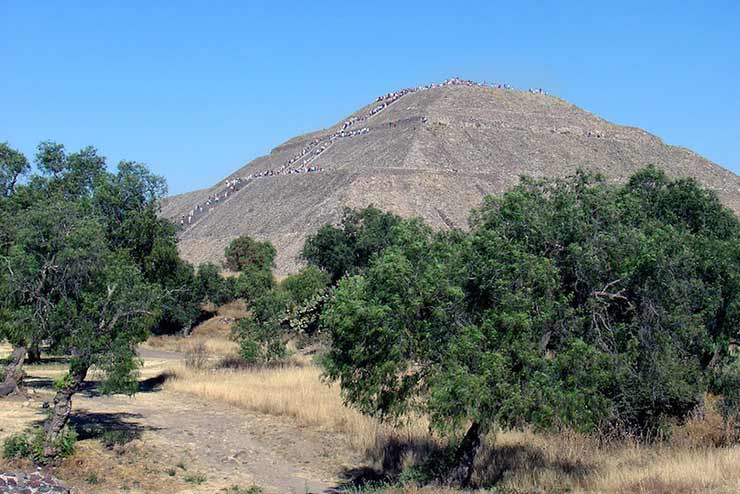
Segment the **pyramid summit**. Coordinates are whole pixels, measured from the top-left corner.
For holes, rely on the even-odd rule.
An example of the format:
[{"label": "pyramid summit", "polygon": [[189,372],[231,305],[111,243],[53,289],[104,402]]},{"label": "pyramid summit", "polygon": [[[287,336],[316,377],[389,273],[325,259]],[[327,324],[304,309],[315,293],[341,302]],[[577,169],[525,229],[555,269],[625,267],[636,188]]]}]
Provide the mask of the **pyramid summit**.
[{"label": "pyramid summit", "polygon": [[651,163],[664,169],[671,176],[689,176],[716,192],[724,203],[736,212],[740,212],[740,177],[684,148],[668,145],[657,137],[638,128],[616,125],[541,90],[520,91],[503,84],[483,84],[452,78],[442,83],[399,90],[382,96],[331,127],[291,139],[239,169],[214,186],[168,198],[163,205],[162,214],[183,225],[178,244],[184,258],[196,264],[207,261],[219,262],[230,239],[243,234],[271,241],[277,249],[277,272],[293,272],[299,265],[297,257],[306,237],[325,223],[338,221],[344,207],[363,207],[371,204],[407,217],[419,216],[436,228],[466,227],[470,209],[479,205],[484,195],[500,193],[516,184],[522,175],[541,177],[570,175],[580,168],[600,173],[612,180],[622,180]]}]

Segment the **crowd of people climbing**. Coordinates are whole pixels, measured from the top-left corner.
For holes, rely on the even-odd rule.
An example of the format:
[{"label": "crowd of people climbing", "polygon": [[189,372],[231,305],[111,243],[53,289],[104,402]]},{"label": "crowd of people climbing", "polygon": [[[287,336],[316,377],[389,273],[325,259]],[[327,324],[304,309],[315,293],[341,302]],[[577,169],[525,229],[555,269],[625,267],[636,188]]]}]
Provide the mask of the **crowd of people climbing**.
[{"label": "crowd of people climbing", "polygon": [[[315,138],[301,148],[300,152],[290,158],[280,167],[226,180],[224,189],[213,195],[209,196],[205,203],[196,205],[187,215],[182,215],[179,225],[186,227],[193,224],[197,218],[225,201],[229,196],[234,194],[251,181],[260,178],[296,174],[322,172],[323,168],[312,164],[322,153],[328,149],[339,139],[349,138],[366,134],[370,132],[368,125],[356,129],[358,123],[364,122],[381,112],[402,97],[408,94],[448,86],[460,86],[483,87],[506,90],[514,89],[510,84],[478,82],[454,77],[442,82],[407,88],[392,92],[377,97],[373,106],[367,110],[346,120],[339,129],[327,136]],[[547,94],[542,88],[528,90],[534,94]],[[426,122],[426,117],[422,117],[422,122]]]}]

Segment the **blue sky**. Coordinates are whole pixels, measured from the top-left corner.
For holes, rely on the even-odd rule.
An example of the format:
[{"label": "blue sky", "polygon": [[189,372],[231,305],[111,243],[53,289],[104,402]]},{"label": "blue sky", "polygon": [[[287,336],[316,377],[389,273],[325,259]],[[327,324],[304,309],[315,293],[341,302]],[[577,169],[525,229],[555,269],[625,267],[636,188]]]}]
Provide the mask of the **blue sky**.
[{"label": "blue sky", "polygon": [[142,161],[167,178],[172,194],[207,186],[294,135],[329,126],[383,92],[444,79],[451,76],[509,83],[522,88],[541,87],[590,111],[618,123],[642,127],[671,143],[685,146],[740,174],[740,2],[513,2],[475,1],[337,2],[235,2],[201,1],[53,2],[0,0],[0,138],[31,156],[38,141],[49,139],[64,143],[71,151],[92,143],[113,163],[121,159]]}]

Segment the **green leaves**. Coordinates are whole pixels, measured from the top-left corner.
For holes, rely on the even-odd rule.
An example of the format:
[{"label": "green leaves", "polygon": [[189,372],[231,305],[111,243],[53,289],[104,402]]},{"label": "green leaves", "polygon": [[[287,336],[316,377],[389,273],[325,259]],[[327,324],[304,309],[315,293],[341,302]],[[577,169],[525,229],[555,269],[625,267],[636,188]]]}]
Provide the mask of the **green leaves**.
[{"label": "green leaves", "polygon": [[10,147],[6,141],[0,144],[0,197],[7,197],[15,191],[16,186],[18,179],[29,171],[30,167],[28,161],[24,155],[18,151]]},{"label": "green leaves", "polygon": [[324,225],[318,232],[307,239],[302,250],[301,257],[309,263],[327,272],[335,282],[344,275],[366,267],[373,255],[392,244],[399,232],[394,228],[401,223],[401,218],[391,213],[383,212],[373,206],[361,210],[345,209],[340,226]]},{"label": "green leaves", "polygon": [[[543,428],[567,426],[584,431],[611,429],[649,435],[661,429],[669,418],[683,418],[701,402],[711,380],[726,397],[720,402],[729,409],[737,410],[734,372],[718,370],[730,360],[730,343],[739,341],[737,328],[740,306],[740,222],[710,193],[689,180],[671,180],[654,167],[637,173],[625,186],[607,185],[601,178],[583,173],[557,181],[524,179],[520,185],[471,213],[471,233],[433,234],[417,221],[400,220],[381,228],[366,228],[380,216],[377,212],[350,212],[340,228],[326,226],[307,243],[303,256],[333,274],[358,273],[341,279],[322,311],[321,325],[331,335],[332,347],[326,359],[327,378],[340,381],[346,399],[366,413],[392,419],[418,406],[440,431],[451,431],[464,422],[513,426],[528,424]],[[373,240],[361,244],[374,246],[371,255],[359,256],[357,248],[368,229]]]},{"label": "green leaves", "polygon": [[225,255],[226,259],[225,263],[226,267],[232,271],[240,272],[251,269],[256,269],[266,271],[270,271],[273,266],[276,253],[274,246],[269,242],[261,242],[245,235],[236,238],[230,242],[225,251]]}]

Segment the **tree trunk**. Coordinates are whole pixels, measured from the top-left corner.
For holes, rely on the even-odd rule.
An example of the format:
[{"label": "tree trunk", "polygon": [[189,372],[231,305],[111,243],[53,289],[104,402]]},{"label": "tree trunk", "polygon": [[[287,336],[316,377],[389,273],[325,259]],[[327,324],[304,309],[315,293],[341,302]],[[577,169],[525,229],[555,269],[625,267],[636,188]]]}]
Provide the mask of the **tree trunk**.
[{"label": "tree trunk", "polygon": [[469,487],[473,471],[474,463],[477,454],[481,444],[482,426],[477,422],[473,422],[463,438],[458,448],[455,456],[456,460],[455,466],[450,473],[448,477],[448,483],[463,489]]},{"label": "tree trunk", "polygon": [[57,440],[61,431],[67,423],[71,413],[72,401],[72,397],[80,388],[86,377],[88,366],[85,365],[77,369],[71,369],[70,374],[71,380],[62,389],[58,390],[55,396],[51,415],[44,426],[44,434],[43,455],[46,457],[53,457],[57,453],[56,446]]},{"label": "tree trunk", "polygon": [[27,352],[26,347],[18,346],[13,349],[10,361],[6,367],[4,381],[0,386],[0,398],[17,392],[18,389],[25,374],[23,370],[23,364],[25,360]]},{"label": "tree trunk", "polygon": [[26,362],[29,364],[38,364],[41,360],[41,352],[38,344],[33,344],[28,348]]}]

